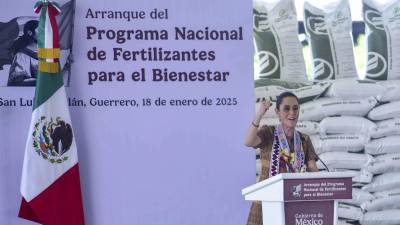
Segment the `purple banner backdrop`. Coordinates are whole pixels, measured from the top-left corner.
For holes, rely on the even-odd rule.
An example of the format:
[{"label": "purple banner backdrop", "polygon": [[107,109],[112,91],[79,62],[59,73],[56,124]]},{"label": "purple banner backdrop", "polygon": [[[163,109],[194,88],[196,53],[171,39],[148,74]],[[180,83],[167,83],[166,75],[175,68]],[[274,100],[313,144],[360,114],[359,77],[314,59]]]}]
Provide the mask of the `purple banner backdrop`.
[{"label": "purple banner backdrop", "polygon": [[[245,224],[250,204],[243,199],[239,190],[255,182],[254,152],[249,151],[243,144],[243,137],[253,113],[252,10],[252,1],[190,1],[184,0],[162,1],[136,1],[120,0],[116,1],[80,0],[75,5],[72,55],[74,60],[67,90],[70,100],[72,119],[78,149],[86,220],[86,224],[101,225],[117,224],[122,225],[212,225],[221,224],[240,225]],[[6,87],[0,84],[0,138],[2,143],[0,150],[0,224],[17,225],[34,224],[17,218],[20,199],[19,188],[24,148],[31,114],[29,103],[34,91],[32,87]],[[1,22],[9,22],[12,15],[33,15],[32,10],[35,1],[1,1],[0,6],[2,13]],[[179,78],[169,72],[168,81],[157,81],[154,73],[167,71],[197,72],[185,81],[171,81]],[[148,47],[157,51],[175,51],[178,58],[171,60],[149,59]],[[230,40],[204,40],[207,31],[213,32],[228,31]],[[176,39],[176,28],[184,28],[196,31],[193,40]],[[158,30],[162,38],[144,40],[140,38],[140,30]],[[200,71],[204,71],[205,81],[201,81]],[[1,75],[3,84],[6,80],[6,72]],[[159,30],[167,30],[167,37]],[[207,71],[212,71],[208,82]],[[185,50],[191,56],[182,56]]]}]

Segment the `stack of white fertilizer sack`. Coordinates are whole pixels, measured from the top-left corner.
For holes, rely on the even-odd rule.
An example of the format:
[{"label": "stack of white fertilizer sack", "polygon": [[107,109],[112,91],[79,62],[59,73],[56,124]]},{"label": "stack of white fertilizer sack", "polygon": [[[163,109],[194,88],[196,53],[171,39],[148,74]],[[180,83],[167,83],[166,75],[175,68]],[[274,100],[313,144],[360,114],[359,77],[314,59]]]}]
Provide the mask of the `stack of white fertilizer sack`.
[{"label": "stack of white fertilizer sack", "polygon": [[[362,224],[400,224],[400,218],[381,216],[392,213],[394,209],[400,209],[400,198],[390,197],[400,193],[393,189],[400,184],[400,122],[395,118],[400,116],[400,97],[386,101],[386,96],[391,92],[382,84],[360,83],[355,81],[345,80],[339,80],[334,82],[324,97],[302,105],[300,118],[320,123],[318,135],[313,135],[311,139],[317,153],[331,171],[340,170],[353,170],[357,175],[354,179],[353,199],[339,204],[338,214],[341,218],[358,221]],[[319,161],[318,165],[320,169],[325,168]],[[381,194],[382,191],[390,191],[385,195]],[[382,218],[391,220],[385,222]],[[396,89],[400,89],[399,82]],[[352,91],[352,96],[347,95]],[[397,82],[391,81],[392,85]]]},{"label": "stack of white fertilizer sack", "polygon": [[[258,79],[256,83],[256,108],[262,99],[276,100],[276,96],[285,91],[290,91],[298,95],[301,104],[299,121],[296,127],[299,131],[309,135],[316,151],[321,160],[317,163],[319,169],[324,170],[325,166],[320,162],[324,162],[330,171],[353,171],[353,199],[341,202],[339,206],[338,214],[343,224],[357,221],[364,225],[400,224],[400,216],[387,217],[392,214],[400,213],[400,96],[392,93],[400,89],[400,81],[385,81],[376,83],[346,79],[322,83],[304,84],[284,82],[267,79]],[[272,107],[263,117],[261,124],[275,125],[280,122]],[[261,166],[258,159],[257,164],[257,171],[260,172]]]},{"label": "stack of white fertilizer sack", "polygon": [[[296,129],[309,135],[320,160],[316,163],[319,169],[325,170],[324,162],[330,171],[353,171],[353,199],[340,202],[338,210],[339,224],[384,225],[400,225],[400,54],[400,0],[381,1],[377,0],[363,0],[363,15],[366,25],[367,54],[365,71],[357,71],[355,67],[351,33],[351,16],[347,0],[306,0],[304,7],[304,22],[310,45],[312,56],[313,78],[316,82],[292,83],[306,78],[302,64],[303,57],[298,51],[295,39],[291,38],[295,26],[292,20],[296,13],[292,6],[293,0],[272,1],[268,4],[255,3],[254,30],[257,53],[261,61],[260,77],[266,77],[255,82],[256,110],[263,99],[271,100],[274,104],[261,120],[261,124],[274,125],[279,123],[275,110],[276,96],[285,91],[291,91],[299,97],[300,105],[300,117]],[[261,172],[261,162],[257,159],[257,174]],[[358,81],[358,74],[368,79],[370,81]],[[266,78],[282,79],[274,80]]]}]

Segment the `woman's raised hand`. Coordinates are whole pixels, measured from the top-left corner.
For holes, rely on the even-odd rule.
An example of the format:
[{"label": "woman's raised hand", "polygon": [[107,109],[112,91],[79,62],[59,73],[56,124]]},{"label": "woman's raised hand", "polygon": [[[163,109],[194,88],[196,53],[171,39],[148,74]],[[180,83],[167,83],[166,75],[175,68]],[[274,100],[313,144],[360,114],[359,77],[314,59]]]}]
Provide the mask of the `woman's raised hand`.
[{"label": "woman's raised hand", "polygon": [[258,138],[257,132],[260,125],[260,122],[263,116],[268,110],[271,106],[272,105],[270,101],[268,100],[262,100],[258,110],[254,119],[251,123],[251,124],[246,134],[245,141],[245,145],[249,147],[254,147],[261,143],[261,140],[259,136]]},{"label": "woman's raised hand", "polygon": [[272,104],[270,101],[271,100],[262,100],[256,115],[256,117],[261,119],[264,114],[268,111]]}]

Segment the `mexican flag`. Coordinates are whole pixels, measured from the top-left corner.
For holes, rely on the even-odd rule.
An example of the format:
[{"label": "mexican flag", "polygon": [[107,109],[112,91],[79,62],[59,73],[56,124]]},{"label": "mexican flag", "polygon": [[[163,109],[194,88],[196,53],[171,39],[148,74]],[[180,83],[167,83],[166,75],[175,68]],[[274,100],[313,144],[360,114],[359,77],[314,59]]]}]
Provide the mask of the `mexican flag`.
[{"label": "mexican flag", "polygon": [[45,1],[36,3],[35,12],[40,14],[38,37],[39,72],[37,78],[36,89],[33,107],[33,112],[26,145],[22,174],[21,187],[22,201],[19,216],[23,218],[37,222],[43,225],[84,225],[84,220],[80,184],[77,150],[71,122],[63,80],[59,64],[59,36],[55,16],[59,14],[60,10],[57,4]]}]

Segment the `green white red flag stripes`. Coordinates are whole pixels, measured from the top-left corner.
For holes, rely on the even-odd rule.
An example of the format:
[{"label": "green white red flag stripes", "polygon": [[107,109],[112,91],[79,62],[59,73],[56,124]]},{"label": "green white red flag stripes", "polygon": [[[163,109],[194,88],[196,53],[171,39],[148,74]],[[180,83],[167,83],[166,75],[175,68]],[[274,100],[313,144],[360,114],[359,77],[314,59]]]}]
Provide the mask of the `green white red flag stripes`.
[{"label": "green white red flag stripes", "polygon": [[38,57],[44,59],[39,62],[39,70],[52,73],[58,72],[59,67],[58,65],[60,52],[59,45],[59,34],[55,17],[60,14],[60,7],[55,3],[45,2],[47,3],[39,2],[35,4],[35,12],[40,14],[40,21],[38,29],[39,30],[39,34],[37,39],[38,43]]},{"label": "green white red flag stripes", "polygon": [[45,225],[84,225],[84,218],[81,194],[77,150],[70,117],[62,75],[59,71],[58,40],[58,30],[55,22],[55,17],[59,12],[58,8],[54,3],[46,2],[38,2],[35,6],[35,11],[40,14],[38,46],[43,51],[39,58],[39,64],[43,63],[44,67],[39,66],[31,123],[29,128],[25,151],[21,183],[22,201],[19,216]]}]

